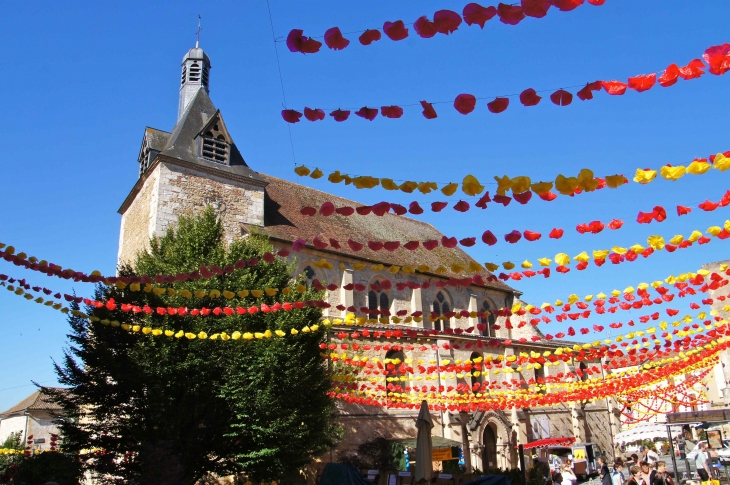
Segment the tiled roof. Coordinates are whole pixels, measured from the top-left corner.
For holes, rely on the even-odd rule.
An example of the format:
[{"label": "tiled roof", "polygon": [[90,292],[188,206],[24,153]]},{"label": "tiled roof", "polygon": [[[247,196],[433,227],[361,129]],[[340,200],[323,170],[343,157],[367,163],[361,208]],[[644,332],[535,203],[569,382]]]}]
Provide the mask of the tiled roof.
[{"label": "tiled roof", "polygon": [[[359,252],[352,251],[346,243],[349,238],[365,244],[369,241],[399,241],[403,243],[413,240],[441,240],[442,234],[431,225],[408,217],[388,213],[381,217],[374,215],[361,216],[357,214],[347,217],[336,213],[328,217],[317,215],[313,217],[302,215],[299,210],[305,206],[319,208],[325,201],[333,202],[336,207],[347,206],[356,207],[362,204],[268,175],[259,174],[267,182],[264,211],[264,232],[273,238],[289,242],[302,238],[310,244],[315,236],[327,242],[330,238],[338,240],[342,247],[337,250],[328,247],[325,251],[383,264],[400,266],[425,264],[434,269],[442,265],[448,268],[455,263],[464,266],[476,261],[460,248],[449,249],[440,246],[431,251],[420,247],[413,252],[402,247],[392,252],[385,250],[373,251],[366,246]],[[486,286],[510,292],[517,292],[500,281],[490,281]],[[491,274],[484,270],[481,274],[485,278]]]},{"label": "tiled roof", "polygon": [[6,418],[12,415],[34,410],[61,410],[62,408],[57,404],[51,401],[49,396],[38,390],[9,409],[1,413],[0,414],[0,418]]}]

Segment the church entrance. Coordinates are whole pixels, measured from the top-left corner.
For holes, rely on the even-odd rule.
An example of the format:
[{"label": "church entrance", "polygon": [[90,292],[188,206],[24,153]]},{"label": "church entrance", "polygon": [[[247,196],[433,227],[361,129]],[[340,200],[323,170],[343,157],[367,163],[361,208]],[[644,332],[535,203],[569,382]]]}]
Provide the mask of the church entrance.
[{"label": "church entrance", "polygon": [[482,460],[484,471],[498,467],[497,462],[497,439],[495,431],[491,425],[487,425],[484,430],[483,443],[484,444]]}]

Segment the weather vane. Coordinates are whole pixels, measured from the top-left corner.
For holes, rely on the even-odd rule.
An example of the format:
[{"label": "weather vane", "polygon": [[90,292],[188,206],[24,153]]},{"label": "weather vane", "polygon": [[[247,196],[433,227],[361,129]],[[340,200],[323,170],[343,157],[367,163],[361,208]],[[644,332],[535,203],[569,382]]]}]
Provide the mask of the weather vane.
[{"label": "weather vane", "polygon": [[201,23],[201,16],[202,15],[198,14],[198,20],[199,18],[198,24],[198,28],[196,32],[196,48],[200,47],[199,46],[200,36],[200,31],[202,30]]}]

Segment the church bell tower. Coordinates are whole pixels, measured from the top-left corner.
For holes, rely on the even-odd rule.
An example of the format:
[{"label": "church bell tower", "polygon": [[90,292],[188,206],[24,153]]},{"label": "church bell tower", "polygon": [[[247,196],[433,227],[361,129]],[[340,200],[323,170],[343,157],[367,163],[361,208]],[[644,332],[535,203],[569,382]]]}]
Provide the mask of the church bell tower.
[{"label": "church bell tower", "polygon": [[179,96],[178,113],[177,120],[180,120],[186,108],[200,89],[204,89],[207,95],[209,92],[209,77],[211,65],[209,57],[199,46],[199,42],[196,42],[195,48],[190,49],[183,58],[182,63],[181,83]]}]

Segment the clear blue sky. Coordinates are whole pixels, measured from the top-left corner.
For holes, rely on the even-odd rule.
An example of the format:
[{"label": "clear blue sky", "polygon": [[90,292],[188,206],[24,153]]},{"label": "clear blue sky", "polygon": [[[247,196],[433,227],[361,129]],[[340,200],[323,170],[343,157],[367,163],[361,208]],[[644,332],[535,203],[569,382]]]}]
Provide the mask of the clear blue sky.
[{"label": "clear blue sky", "polygon": [[[175,122],[181,57],[194,44],[197,14],[203,14],[202,45],[212,59],[211,94],[245,159],[256,171],[295,180],[288,130],[280,115],[282,98],[266,1],[78,3],[17,2],[6,5],[3,14],[5,96],[0,124],[4,210],[0,211],[0,240],[39,257],[80,270],[114,273],[120,220],[117,210],[138,177],[137,157],[145,125],[170,130]],[[538,107],[523,108],[516,102],[500,116],[489,113],[481,100],[476,111],[467,117],[442,104],[437,120],[427,121],[413,107],[399,120],[301,122],[291,128],[297,163],[397,179],[459,181],[468,172],[487,182],[495,175],[529,175],[535,180],[550,180],[558,173],[575,174],[585,166],[600,174],[633,172],[636,167],[687,163],[695,157],[730,149],[727,133],[727,99],[730,76],[710,76],[615,98],[599,92],[594,100],[556,108],[546,97]],[[721,0],[698,2],[608,0],[603,7],[584,6],[566,14],[553,10],[543,19],[527,19],[514,28],[492,19],[484,30],[464,25],[454,34],[426,40],[414,36],[396,43],[386,39],[366,48],[356,42],[340,53],[325,49],[312,57],[290,53],[278,43],[286,97],[290,106],[357,107],[453,99],[459,92],[486,96],[573,85],[601,79],[623,79],[700,57],[706,47],[730,41],[723,19],[730,13],[730,4]],[[672,183],[660,180],[644,188],[636,185],[576,198],[458,214],[452,211],[421,216],[447,234],[462,237],[481,234],[487,227],[497,234],[526,229],[548,232],[554,225],[567,229],[563,240],[474,247],[472,253],[479,261],[516,260],[645,242],[649,234],[673,235],[720,224],[728,217],[727,209],[677,218],[673,208],[718,198],[730,187],[728,174],[713,173]],[[9,407],[33,390],[28,381],[55,382],[50,358],[60,358],[68,326],[61,315],[0,290],[0,410]],[[516,284],[528,300],[537,304],[575,292],[584,294],[624,287],[697,268],[700,263],[728,258],[725,242],[713,243],[618,266],[610,265]],[[446,7],[459,11],[467,1],[371,2],[271,2],[276,36],[285,36],[292,27],[317,36],[336,24],[344,32],[382,26],[384,20],[412,20]],[[366,203],[390,200],[409,202],[413,197],[334,186],[323,179],[306,184]],[[0,270],[52,289],[89,294],[90,286],[68,284],[0,262]],[[578,235],[573,229],[577,223],[625,218],[626,228],[597,235]],[[648,211],[659,203],[671,214],[665,223],[640,226],[633,222],[639,210]],[[646,312],[619,315],[625,321]],[[553,323],[545,331],[565,329]],[[428,204],[434,196],[418,196]]]}]

